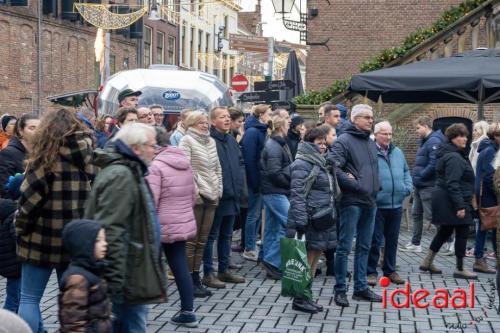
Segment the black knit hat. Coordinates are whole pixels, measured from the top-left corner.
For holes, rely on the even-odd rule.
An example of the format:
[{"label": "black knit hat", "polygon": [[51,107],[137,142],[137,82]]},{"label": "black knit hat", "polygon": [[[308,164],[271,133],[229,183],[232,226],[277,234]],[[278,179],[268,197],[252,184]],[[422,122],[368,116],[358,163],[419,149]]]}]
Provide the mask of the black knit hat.
[{"label": "black knit hat", "polygon": [[300,116],[296,116],[291,119],[291,121],[290,128],[293,129],[297,126],[303,124],[305,119]]},{"label": "black knit hat", "polygon": [[13,116],[7,115],[3,117],[2,118],[1,122],[2,130],[5,131],[7,126],[12,119],[18,120],[17,119],[17,118]]}]

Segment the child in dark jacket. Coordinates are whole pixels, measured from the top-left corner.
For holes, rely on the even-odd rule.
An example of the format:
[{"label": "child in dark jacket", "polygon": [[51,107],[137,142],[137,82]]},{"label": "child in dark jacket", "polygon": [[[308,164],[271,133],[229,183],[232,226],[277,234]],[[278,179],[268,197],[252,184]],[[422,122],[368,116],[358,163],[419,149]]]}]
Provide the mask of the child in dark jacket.
[{"label": "child in dark jacket", "polygon": [[106,255],[107,247],[104,229],[97,222],[90,220],[75,220],[66,225],[63,231],[63,244],[70,254],[71,260],[70,264],[62,277],[59,296],[59,319],[62,333],[76,332],[95,333],[112,333],[111,312],[110,302],[107,294],[107,284],[101,277],[101,272],[104,267],[104,259]]}]

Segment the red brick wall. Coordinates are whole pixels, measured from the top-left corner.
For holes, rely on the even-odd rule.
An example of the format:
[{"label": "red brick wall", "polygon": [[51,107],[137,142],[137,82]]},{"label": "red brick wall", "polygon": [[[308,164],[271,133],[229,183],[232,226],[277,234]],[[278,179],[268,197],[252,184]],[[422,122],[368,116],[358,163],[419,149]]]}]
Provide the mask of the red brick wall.
[{"label": "red brick wall", "polygon": [[[0,113],[20,114],[26,112],[36,111],[37,100],[37,47],[36,43],[37,33],[36,11],[32,8],[17,8],[8,6],[0,8]],[[43,106],[45,110],[52,105],[46,100],[47,96],[80,90],[97,88],[96,81],[94,44],[96,33],[96,28],[78,22],[74,23],[56,18],[50,18],[45,16],[43,22],[43,50],[42,54],[43,72]],[[123,59],[129,57],[129,68],[136,68],[136,41],[112,35],[111,48],[111,54],[115,56],[116,62],[115,71],[123,70]]]},{"label": "red brick wall", "polygon": [[460,0],[330,0],[330,6],[326,0],[308,0],[308,8],[316,8],[320,11],[316,18],[309,18],[308,27],[308,42],[321,42],[329,38],[330,51],[321,46],[311,46],[307,59],[306,85],[308,89],[322,89],[337,79],[343,79],[359,71],[360,64],[376,54],[383,48],[398,46],[408,34],[419,28],[426,27],[436,20],[444,10],[461,2]]}]

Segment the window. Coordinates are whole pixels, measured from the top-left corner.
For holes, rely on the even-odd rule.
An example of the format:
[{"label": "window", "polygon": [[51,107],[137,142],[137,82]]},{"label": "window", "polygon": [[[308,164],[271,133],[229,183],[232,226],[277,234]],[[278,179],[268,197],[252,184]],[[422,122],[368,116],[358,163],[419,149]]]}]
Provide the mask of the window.
[{"label": "window", "polygon": [[[179,14],[180,10],[179,6],[175,4],[174,0],[163,0],[164,4],[166,3],[167,8],[166,13],[167,11],[167,16],[166,18],[168,22],[173,24],[175,25],[179,24]],[[162,12],[162,18],[165,19],[165,17],[163,14],[163,10]]]},{"label": "window", "polygon": [[224,18],[224,38],[227,39],[228,39],[229,35],[228,37],[229,25],[228,27],[229,23],[229,20],[228,15],[225,15]]},{"label": "window", "polygon": [[110,55],[109,63],[110,71],[110,75],[114,75],[112,74],[116,73],[116,59],[115,55]]},{"label": "window", "polygon": [[204,31],[200,30],[198,32],[198,69],[201,70],[202,66],[202,57],[199,55],[203,52],[202,48],[203,32]]},{"label": "window", "polygon": [[175,65],[175,58],[176,42],[176,38],[172,36],[168,36],[168,56],[167,63],[171,65]]},{"label": "window", "polygon": [[157,32],[156,53],[156,63],[160,64],[164,64],[165,63],[164,54],[164,33],[160,32]]},{"label": "window", "polygon": [[[205,48],[205,52],[208,56],[209,52],[210,42],[210,38],[211,38],[209,33],[207,33],[206,36]],[[207,71],[208,69],[209,64],[208,62],[208,58],[207,56],[204,67],[204,71]]]},{"label": "window", "polygon": [[186,50],[185,43],[185,39],[186,29],[185,25],[186,23],[184,20],[183,23],[181,33],[181,42],[180,46],[182,51],[181,57],[181,61],[182,65],[186,65],[186,53],[185,48]]},{"label": "window", "polygon": [[152,30],[150,27],[144,26],[144,67],[147,68],[151,65],[152,59],[151,60],[152,50]]},{"label": "window", "polygon": [[194,65],[195,57],[195,44],[194,46],[195,29],[193,28],[191,28],[190,43],[190,59],[189,66],[191,69]]}]

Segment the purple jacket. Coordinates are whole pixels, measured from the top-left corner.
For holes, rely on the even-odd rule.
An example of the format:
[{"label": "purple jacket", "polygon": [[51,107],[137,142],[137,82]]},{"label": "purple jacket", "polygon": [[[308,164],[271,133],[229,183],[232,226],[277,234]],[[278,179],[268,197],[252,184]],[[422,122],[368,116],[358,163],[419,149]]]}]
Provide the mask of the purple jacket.
[{"label": "purple jacket", "polygon": [[149,168],[149,174],[146,178],[149,184],[154,197],[155,205],[157,211],[161,229],[161,241],[164,243],[172,243],[178,241],[184,241],[193,238],[196,234],[197,230],[193,207],[195,203],[196,192],[193,175],[189,161],[183,152],[178,148],[172,146],[168,146],[161,151],[154,160]]}]

